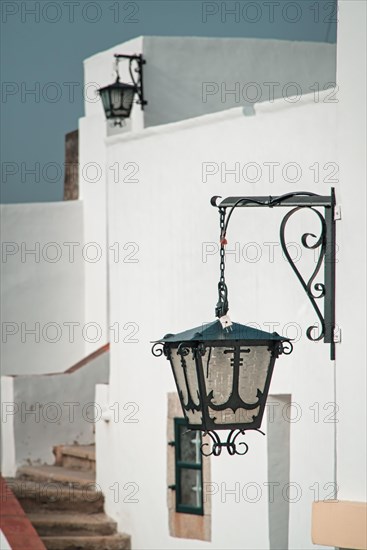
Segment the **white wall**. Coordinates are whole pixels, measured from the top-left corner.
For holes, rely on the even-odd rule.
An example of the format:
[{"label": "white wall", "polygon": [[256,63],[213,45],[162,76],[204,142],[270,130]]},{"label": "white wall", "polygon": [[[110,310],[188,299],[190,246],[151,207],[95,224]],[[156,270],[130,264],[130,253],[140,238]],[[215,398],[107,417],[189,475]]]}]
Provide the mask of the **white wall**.
[{"label": "white wall", "polygon": [[341,166],[341,200],[343,221],[340,227],[339,237],[342,255],[337,274],[337,312],[342,330],[343,345],[338,355],[337,370],[337,401],[340,408],[337,440],[339,499],[367,501],[366,456],[367,411],[366,406],[366,250],[366,165],[365,161],[366,143],[366,50],[366,3],[353,0],[339,2],[340,24],[338,31],[338,64],[337,79],[339,87],[338,118],[338,155]]},{"label": "white wall", "polygon": [[[111,335],[108,320],[108,256],[114,262],[115,255],[122,254],[124,243],[120,235],[117,244],[109,250],[107,246],[107,223],[106,219],[107,197],[106,177],[108,173],[113,174],[115,185],[124,185],[131,171],[130,163],[135,159],[120,158],[115,166],[106,165],[105,150],[105,139],[107,134],[116,131],[106,122],[100,99],[96,91],[99,87],[109,84],[115,80],[113,53],[124,53],[133,54],[142,52],[142,39],[138,38],[88,58],[84,63],[85,101],[85,116],[79,120],[79,177],[80,197],[84,204],[83,232],[86,244],[90,246],[91,255],[94,249],[99,255],[98,261],[85,263],[85,315],[86,323],[97,323],[102,329],[102,338],[97,342],[86,342],[86,353],[91,353],[103,344],[108,343]],[[135,108],[132,116],[133,124],[128,120],[127,128],[120,131],[142,129],[142,114],[139,108]],[[121,81],[130,80],[127,63],[121,62],[120,67]]]},{"label": "white wall", "polygon": [[[85,344],[83,336],[84,322],[84,277],[82,204],[78,200],[58,203],[40,203],[1,205],[2,251],[1,277],[2,365],[2,374],[37,374],[63,371],[84,356]],[[70,324],[74,322],[74,336]]]},{"label": "white wall", "polygon": [[[266,439],[255,433],[247,435],[251,450],[244,458],[223,456],[212,460],[212,481],[228,489],[251,482],[256,483],[263,491],[257,504],[243,500],[234,503],[234,495],[213,494],[212,544],[169,538],[166,502],[166,393],[175,389],[168,362],[151,357],[150,342],[168,332],[176,332],[212,319],[217,298],[218,254],[202,258],[203,243],[218,243],[218,213],[208,204],[211,195],[278,194],[294,190],[307,190],[328,195],[331,184],[322,180],[330,173],[325,164],[336,160],[336,104],[327,103],[328,92],[317,103],[312,93],[293,105],[283,100],[256,106],[256,116],[247,117],[238,109],[151,129],[132,136],[108,138],[107,162],[110,166],[121,158],[139,159],[139,183],[123,186],[109,185],[109,230],[111,242],[121,239],[138,244],[137,263],[111,263],[111,324],[118,323],[120,330],[118,342],[112,340],[110,386],[104,397],[112,404],[137,403],[137,423],[127,422],[120,416],[120,422],[97,426],[97,445],[109,446],[111,453],[99,461],[97,480],[105,488],[107,512],[119,521],[119,528],[132,534],[133,548],[249,548],[262,550],[269,547],[268,522]],[[279,210],[235,212],[227,237],[229,250],[238,242],[241,249],[251,242],[258,243],[262,256],[256,263],[228,255],[227,276],[232,319],[242,323],[259,322],[266,331],[272,322],[280,322],[275,330],[299,338],[292,356],[281,358],[276,367],[271,394],[290,394],[303,416],[291,424],[290,478],[302,491],[298,501],[290,506],[289,548],[305,550],[312,547],[310,534],[311,504],[315,496],[310,487],[317,483],[323,499],[323,485],[334,480],[334,424],[314,421],[312,406],[318,402],[322,414],[324,404],[334,401],[333,369],[327,345],[308,342],[304,331],[316,318],[298,282],[277,248],[273,263],[269,258],[268,242],[278,243],[278,229],[282,214]],[[227,174],[222,182],[220,172],[202,181],[202,162],[235,164],[258,163],[262,172],[261,180],[254,184]],[[298,242],[305,231],[317,231],[319,225],[307,214],[299,216],[290,230],[289,238]],[[138,503],[127,503],[125,483],[138,484]],[[298,182],[283,181],[282,169],[289,180],[295,174],[286,165],[290,162],[298,163],[301,174]],[[265,162],[280,162],[275,182],[270,183]],[[120,498],[116,503],[111,488],[116,482],[121,489]],[[316,265],[303,254],[301,262],[306,270]],[[316,184],[313,169],[319,163],[321,180]]]},{"label": "white wall", "polygon": [[258,102],[310,92],[317,81],[321,89],[335,81],[336,59],[336,49],[334,44],[241,38],[169,37],[148,37],[143,37],[143,51],[147,61],[144,71],[144,86],[148,104],[145,111],[145,127],[173,122],[220,111],[246,104],[252,105]]},{"label": "white wall", "polygon": [[14,474],[15,468],[15,451],[14,414],[12,414],[15,410],[13,377],[9,376],[0,376],[1,389],[1,443],[0,447],[1,459],[1,470],[4,476],[9,476]]},{"label": "white wall", "polygon": [[11,550],[11,547],[4,534],[1,529],[0,531],[0,540],[1,548],[3,548],[5,550]]},{"label": "white wall", "polygon": [[80,196],[83,206],[83,227],[84,241],[90,252],[90,257],[93,261],[85,262],[84,268],[85,282],[83,289],[83,293],[85,308],[85,323],[95,323],[101,328],[101,338],[95,342],[86,342],[86,353],[91,353],[110,340],[107,330],[108,321],[107,300],[107,259],[108,251],[106,241],[107,237],[106,220],[106,187],[105,182],[106,174],[104,141],[105,135],[105,122],[102,117],[91,116],[80,119],[79,124],[79,174]]},{"label": "white wall", "polygon": [[109,352],[105,351],[73,372],[66,372],[48,375],[2,377],[2,414],[2,475],[14,476],[18,466],[32,463],[53,464],[55,459],[52,450],[54,445],[88,444],[93,443],[95,422],[102,421],[102,410],[98,400],[95,404],[95,384],[107,382],[109,371]]}]

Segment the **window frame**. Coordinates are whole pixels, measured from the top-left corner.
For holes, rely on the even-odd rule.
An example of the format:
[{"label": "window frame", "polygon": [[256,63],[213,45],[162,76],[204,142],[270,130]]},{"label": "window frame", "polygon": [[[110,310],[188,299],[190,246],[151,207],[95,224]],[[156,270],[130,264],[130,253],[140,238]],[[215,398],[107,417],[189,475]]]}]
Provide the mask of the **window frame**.
[{"label": "window frame", "polygon": [[[181,453],[181,446],[180,427],[188,425],[184,418],[180,418],[174,417],[174,424],[175,470],[176,510],[176,512],[204,516],[203,485],[203,458],[200,452],[200,463],[196,463],[186,462],[179,460]],[[198,470],[201,474],[201,483],[200,492],[201,496],[200,503],[200,507],[196,507],[184,504],[181,503],[181,472],[184,470]],[[200,446],[202,443],[202,435],[200,430],[190,430],[190,431],[199,433],[200,437]]]}]

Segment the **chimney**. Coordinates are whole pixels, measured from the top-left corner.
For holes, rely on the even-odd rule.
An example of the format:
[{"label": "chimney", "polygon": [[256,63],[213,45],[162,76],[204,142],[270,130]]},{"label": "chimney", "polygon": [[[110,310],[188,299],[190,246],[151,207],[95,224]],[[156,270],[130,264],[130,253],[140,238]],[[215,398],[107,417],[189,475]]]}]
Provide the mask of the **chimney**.
[{"label": "chimney", "polygon": [[64,185],[64,200],[77,200],[79,196],[78,167],[78,130],[76,130],[65,134],[65,162]]}]

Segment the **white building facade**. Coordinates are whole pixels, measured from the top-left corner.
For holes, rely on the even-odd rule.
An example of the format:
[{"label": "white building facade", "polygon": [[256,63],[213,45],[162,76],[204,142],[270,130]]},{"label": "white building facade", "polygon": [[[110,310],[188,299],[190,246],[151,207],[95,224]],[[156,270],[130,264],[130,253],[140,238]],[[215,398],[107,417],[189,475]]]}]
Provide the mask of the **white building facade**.
[{"label": "white building facade", "polygon": [[[140,130],[143,114],[136,108],[131,124],[134,132],[111,135],[105,141],[109,243],[132,247],[109,266],[111,349],[110,385],[97,387],[97,398],[110,413],[110,421],[97,424],[97,477],[105,492],[108,513],[118,521],[121,529],[131,534],[134,548],[283,548],[284,540],[291,549],[324,548],[325,542],[312,546],[312,502],[334,499],[364,501],[365,474],[363,466],[365,446],[363,425],[357,437],[353,432],[353,416],[359,425],[365,423],[362,346],[364,326],[362,286],[351,282],[351,264],[358,262],[358,279],[366,269],[361,244],[364,216],[355,212],[358,207],[342,174],[351,171],[357,196],[364,196],[364,174],[357,148],[352,152],[358,159],[350,168],[351,158],[345,154],[346,141],[350,150],[350,138],[343,131],[344,116],[360,134],[358,143],[363,143],[364,127],[361,123],[362,100],[348,101],[359,82],[359,68],[352,69],[348,60],[355,48],[363,52],[363,37],[351,44],[346,31],[357,24],[363,6],[355,2],[340,5],[338,88],[321,92],[309,91],[300,97],[280,97],[256,104],[252,110],[245,104],[228,109],[215,109],[198,117],[155,126],[146,109],[144,130]],[[172,431],[169,398],[175,384],[167,362],[151,357],[150,342],[169,332],[174,333],[213,319],[219,268],[217,212],[209,205],[210,196],[273,195],[302,190],[328,195],[333,186],[343,214],[337,225],[337,323],[342,333],[342,342],[337,345],[335,362],[330,361],[328,345],[307,341],[305,329],[314,323],[314,312],[280,251],[278,236],[280,212],[235,212],[229,234],[227,271],[232,319],[245,324],[256,323],[264,330],[275,330],[296,340],[293,355],[278,360],[270,392],[273,405],[268,407],[264,426],[269,438],[248,434],[249,452],[245,457],[210,457],[210,476],[205,478],[206,522],[200,534],[182,535],[170,513],[174,496],[168,487],[170,475],[169,436]],[[315,256],[307,259],[299,244],[304,231],[317,232],[317,223],[302,214],[289,231],[298,265],[307,272],[315,265]],[[127,163],[135,163],[136,173],[130,182],[115,177],[116,166],[123,170]],[[342,390],[351,384],[350,356],[358,379],[347,397]],[[137,49],[137,43],[123,48],[125,53],[144,53],[149,68],[149,50]],[[361,391],[358,407],[351,407],[350,396]],[[272,497],[270,486],[279,478],[281,482]],[[345,449],[340,433],[353,440]],[[351,311],[359,311],[357,329]],[[110,62],[111,52],[106,52],[101,62]],[[97,57],[85,66],[92,71]],[[90,141],[102,139],[94,133]],[[145,95],[150,102],[149,85]],[[101,120],[96,111],[91,117]]]},{"label": "white building facade", "polygon": [[[99,99],[92,97],[86,102],[85,116],[80,121],[80,183],[83,208],[81,233],[84,243],[98,243],[103,253],[101,261],[84,263],[82,296],[76,301],[84,324],[97,323],[104,331],[99,345],[110,342],[109,384],[97,384],[95,399],[104,414],[96,424],[97,480],[105,495],[106,513],[117,521],[120,530],[131,534],[133,549],[304,549],[334,547],[364,548],[350,538],[338,540],[311,530],[319,516],[313,502],[331,500],[366,502],[365,315],[365,168],[362,162],[365,141],[365,37],[363,25],[366,4],[355,0],[340,4],[335,88],[335,49],[334,45],[234,39],[139,38],[85,60],[85,84],[95,88],[111,83],[113,53],[142,53],[147,61],[144,72],[147,107],[144,113],[135,105],[130,122],[120,131],[107,126]],[[333,186],[343,216],[337,222],[337,263],[336,322],[343,338],[336,346],[336,360],[331,362],[329,345],[308,341],[305,330],[316,321],[313,309],[279,247],[279,225],[285,212],[274,209],[236,210],[229,226],[226,267],[231,319],[294,339],[294,353],[277,361],[263,425],[266,437],[253,432],[245,436],[250,449],[246,456],[209,457],[203,464],[204,517],[198,518],[175,512],[175,493],[169,486],[173,480],[172,438],[174,417],[180,416],[173,377],[167,361],[151,356],[151,342],[168,333],[175,333],[213,320],[219,274],[219,218],[210,201],[211,196],[276,195],[294,191],[308,191],[328,196]],[[316,254],[301,247],[301,235],[320,232],[319,222],[312,212],[301,212],[290,226],[287,236],[298,268],[308,274],[315,268]],[[83,354],[94,352],[98,346],[84,341]],[[121,80],[128,79],[123,65]]]}]

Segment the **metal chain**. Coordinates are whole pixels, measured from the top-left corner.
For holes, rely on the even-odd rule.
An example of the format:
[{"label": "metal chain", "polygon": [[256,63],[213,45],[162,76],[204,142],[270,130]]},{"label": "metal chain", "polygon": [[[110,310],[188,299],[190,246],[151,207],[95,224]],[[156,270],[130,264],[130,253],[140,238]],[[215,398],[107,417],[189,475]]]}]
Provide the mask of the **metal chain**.
[{"label": "metal chain", "polygon": [[218,285],[218,302],[216,306],[215,313],[217,317],[221,317],[227,314],[228,310],[227,287],[225,281],[225,246],[226,242],[225,237],[225,208],[219,208],[220,220],[220,279]]},{"label": "metal chain", "polygon": [[224,233],[225,223],[225,209],[221,208],[219,209],[220,217],[220,271],[220,283],[225,286],[225,250],[224,241],[225,237]]}]

